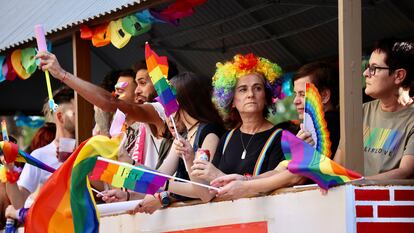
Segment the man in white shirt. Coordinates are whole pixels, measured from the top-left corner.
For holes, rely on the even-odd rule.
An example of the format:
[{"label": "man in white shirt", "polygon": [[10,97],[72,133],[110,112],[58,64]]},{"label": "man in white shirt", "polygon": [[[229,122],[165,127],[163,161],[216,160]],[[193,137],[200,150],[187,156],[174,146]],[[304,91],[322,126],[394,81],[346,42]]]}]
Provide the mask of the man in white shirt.
[{"label": "man in white shirt", "polygon": [[[32,152],[31,155],[46,164],[56,169],[63,163],[58,160],[57,153],[57,148],[60,138],[74,138],[75,134],[75,112],[73,100],[74,98],[74,93],[72,89],[65,87],[66,88],[59,89],[54,96],[55,103],[58,104],[58,109],[52,114],[56,124],[56,137],[51,143],[43,147],[37,149]],[[6,182],[6,191],[11,203],[16,210],[24,207],[26,201],[29,196],[33,192],[48,179],[51,174],[48,172],[26,163],[17,183]],[[7,169],[13,169],[14,164],[10,163],[5,165]]]}]

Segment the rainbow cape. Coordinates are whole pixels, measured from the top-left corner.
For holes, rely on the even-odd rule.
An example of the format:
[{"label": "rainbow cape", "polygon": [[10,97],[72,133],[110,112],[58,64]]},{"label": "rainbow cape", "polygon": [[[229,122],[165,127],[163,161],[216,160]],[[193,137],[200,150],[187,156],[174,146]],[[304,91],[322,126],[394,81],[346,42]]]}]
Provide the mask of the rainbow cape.
[{"label": "rainbow cape", "polygon": [[130,164],[120,165],[123,163],[118,163],[116,164],[110,161],[97,160],[95,167],[90,176],[90,180],[100,180],[119,188],[123,187],[133,191],[153,195],[166,183],[167,177],[161,176],[157,174],[158,172],[148,169],[142,166],[135,166],[135,170],[128,165]]},{"label": "rainbow cape", "polygon": [[282,163],[288,163],[287,167],[290,172],[304,176],[311,179],[317,183],[321,188],[326,190],[333,186],[342,184],[363,177],[359,174],[345,168],[336,163],[316,150],[311,146],[294,135],[287,131],[282,131],[282,150],[287,161],[283,161]]},{"label": "rainbow cape", "polygon": [[17,145],[11,142],[7,141],[0,141],[0,154],[4,154],[5,158],[5,159],[8,163],[15,162],[21,162],[30,164],[43,170],[48,171],[52,173],[56,170],[55,169],[42,162],[29,154],[19,149]]},{"label": "rainbow cape", "polygon": [[315,143],[315,147],[317,151],[326,156],[330,158],[331,156],[331,147],[330,134],[328,130],[324,115],[323,107],[320,95],[317,88],[311,83],[306,83],[305,99],[304,120],[304,129],[310,132]]},{"label": "rainbow cape", "polygon": [[173,113],[177,111],[179,107],[176,98],[176,92],[174,88],[170,85],[167,79],[168,75],[168,66],[167,57],[164,56],[160,57],[151,49],[148,43],[146,43],[145,48],[145,56],[148,72],[155,89],[158,95],[160,102],[164,107],[166,116],[169,117]]},{"label": "rainbow cape", "polygon": [[98,135],[82,143],[69,158],[47,181],[41,189],[35,201],[29,211],[25,224],[25,232],[74,232],[78,233],[85,232],[99,232],[99,215],[90,187],[89,181],[87,175],[92,170],[99,155],[109,158],[116,158],[120,142],[119,138],[110,139],[104,136]]}]

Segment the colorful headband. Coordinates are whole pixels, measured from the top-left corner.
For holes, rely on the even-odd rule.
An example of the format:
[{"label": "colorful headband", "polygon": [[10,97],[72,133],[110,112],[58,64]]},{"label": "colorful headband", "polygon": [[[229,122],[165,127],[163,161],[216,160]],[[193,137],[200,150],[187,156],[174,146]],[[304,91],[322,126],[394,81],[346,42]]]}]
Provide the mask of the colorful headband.
[{"label": "colorful headband", "polygon": [[282,74],[282,70],[281,67],[265,58],[255,56],[255,55],[251,53],[246,55],[235,55],[232,61],[228,61],[224,63],[216,63],[217,68],[214,76],[212,82],[214,89],[214,95],[213,100],[218,107],[221,113],[226,117],[229,112],[231,107],[230,105],[234,95],[234,90],[239,78],[254,73],[261,73],[265,78],[266,81],[265,86],[271,90],[273,100],[274,99],[279,98],[281,94],[281,80],[279,80]]}]

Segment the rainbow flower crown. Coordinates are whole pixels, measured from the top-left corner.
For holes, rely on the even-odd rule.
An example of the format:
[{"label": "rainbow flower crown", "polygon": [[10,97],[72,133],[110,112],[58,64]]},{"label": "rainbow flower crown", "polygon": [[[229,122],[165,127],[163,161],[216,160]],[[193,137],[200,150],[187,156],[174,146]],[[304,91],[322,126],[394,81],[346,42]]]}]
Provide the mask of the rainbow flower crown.
[{"label": "rainbow flower crown", "polygon": [[282,85],[282,81],[280,78],[282,75],[282,70],[280,66],[275,63],[273,63],[266,58],[258,57],[251,53],[245,55],[238,54],[234,56],[233,60],[225,62],[224,64],[219,62],[216,65],[217,68],[212,80],[212,84],[214,89],[214,93],[213,100],[216,104],[222,114],[226,117],[230,111],[235,87],[239,78],[254,73],[262,74],[265,78],[265,86],[271,90],[273,99],[280,98],[282,94],[281,89]]}]

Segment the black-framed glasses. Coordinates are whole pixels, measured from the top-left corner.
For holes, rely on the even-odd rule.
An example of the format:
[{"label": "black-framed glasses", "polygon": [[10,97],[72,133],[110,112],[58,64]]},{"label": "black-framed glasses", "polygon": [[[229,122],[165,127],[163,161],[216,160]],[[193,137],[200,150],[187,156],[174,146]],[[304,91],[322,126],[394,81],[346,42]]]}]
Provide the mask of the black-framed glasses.
[{"label": "black-framed glasses", "polygon": [[378,69],[382,70],[386,69],[384,70],[392,70],[392,68],[388,67],[383,67],[371,65],[367,64],[365,68],[365,70],[368,69],[370,75],[373,76],[376,74],[376,70]]}]

